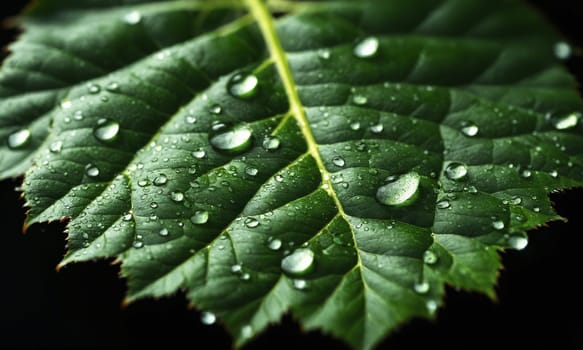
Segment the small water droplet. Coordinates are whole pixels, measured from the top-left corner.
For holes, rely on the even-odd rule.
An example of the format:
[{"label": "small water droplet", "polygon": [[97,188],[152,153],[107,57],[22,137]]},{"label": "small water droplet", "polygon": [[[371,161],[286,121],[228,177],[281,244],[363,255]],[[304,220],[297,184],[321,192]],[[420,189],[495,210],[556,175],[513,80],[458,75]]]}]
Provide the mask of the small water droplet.
[{"label": "small water droplet", "polygon": [[201,322],[205,325],[211,325],[215,323],[216,321],[216,315],[211,312],[207,311],[205,311],[201,313]]},{"label": "small water droplet", "polygon": [[518,235],[511,235],[508,239],[508,245],[513,249],[518,250],[522,250],[527,247],[528,243],[528,238],[524,236]]},{"label": "small water droplet", "polygon": [[520,205],[522,202],[522,198],[521,198],[517,196],[516,196],[512,198],[511,197],[510,204],[516,205]]},{"label": "small water droplet", "polygon": [[253,218],[249,218],[245,219],[244,223],[247,228],[254,228],[258,226],[259,226],[260,222],[257,219]]},{"label": "small water droplet", "polygon": [[115,121],[110,119],[102,118],[97,121],[97,124],[93,131],[93,134],[99,141],[108,142],[114,141],[119,132],[120,128],[119,123]]},{"label": "small water droplet", "polygon": [[215,124],[211,133],[209,133],[209,141],[212,147],[219,151],[230,154],[239,154],[249,149],[252,144],[252,130],[248,127],[244,125],[230,126],[223,123]]},{"label": "small water droplet", "polygon": [[90,94],[96,94],[100,92],[101,91],[101,87],[97,84],[91,84],[88,86],[88,90]]},{"label": "small water droplet", "polygon": [[371,126],[370,127],[370,131],[377,134],[382,132],[384,128],[383,124],[379,123]]},{"label": "small water droplet", "polygon": [[197,159],[201,159],[205,157],[206,155],[206,154],[205,150],[201,149],[199,149],[192,152],[193,157]]},{"label": "small water droplet", "polygon": [[250,338],[253,334],[253,330],[251,326],[250,325],[246,325],[241,328],[241,336],[244,338]]},{"label": "small water droplet", "polygon": [[266,137],[264,140],[262,145],[265,150],[272,151],[278,149],[280,146],[280,139],[274,136],[272,137]]},{"label": "small water droplet", "polygon": [[379,202],[385,205],[392,206],[398,206],[411,204],[415,199],[419,189],[420,177],[415,171],[402,175],[393,181],[379,188],[376,193],[376,197]]},{"label": "small water droplet", "polygon": [[167,228],[163,228],[159,231],[159,235],[165,237],[169,235],[169,230]]},{"label": "small water droplet", "polygon": [[195,124],[197,121],[196,117],[191,115],[187,115],[186,118],[186,122],[189,124]]},{"label": "small water droplet", "polygon": [[282,175],[278,174],[276,175],[275,175],[274,179],[278,182],[283,182],[283,178],[284,179]]},{"label": "small water droplet", "polygon": [[357,42],[353,49],[353,53],[356,57],[363,58],[367,58],[372,57],[377,54],[379,46],[379,42],[378,38],[371,36],[364,38]]},{"label": "small water droplet", "polygon": [[553,170],[549,172],[549,175],[554,178],[557,178],[559,175],[557,171],[555,170]]},{"label": "small water droplet", "polygon": [[268,248],[272,250],[276,251],[280,249],[282,245],[282,241],[278,239],[272,239],[268,244]]},{"label": "small water droplet", "polygon": [[319,49],[317,53],[318,57],[323,58],[321,59],[328,60],[330,58],[331,54],[329,50],[327,49]]},{"label": "small water droplet", "polygon": [[258,173],[258,169],[253,167],[247,167],[245,170],[246,174],[250,176],[256,176]]},{"label": "small water droplet", "polygon": [[96,166],[90,163],[91,164],[87,164],[85,168],[85,174],[90,177],[96,177],[99,175],[100,171]]},{"label": "small water droplet", "polygon": [[254,96],[257,92],[258,80],[256,76],[252,74],[237,74],[232,76],[227,84],[227,88],[229,93],[233,96],[239,98],[249,98]]},{"label": "small water droplet", "polygon": [[111,91],[109,92],[114,92],[118,90],[119,88],[119,84],[116,82],[111,82],[106,86],[106,90]]},{"label": "small water droplet", "polygon": [[145,187],[149,185],[149,181],[147,179],[143,179],[138,181],[138,186],[141,187]]},{"label": "small water droplet", "polygon": [[182,192],[178,191],[172,191],[170,195],[172,200],[175,202],[181,202],[183,201],[185,196],[184,195]]},{"label": "small water droplet", "polygon": [[156,202],[151,202],[150,204],[150,208],[154,209],[158,208],[158,203]]},{"label": "small water droplet", "polygon": [[468,173],[468,169],[467,168],[464,164],[456,162],[451,162],[453,163],[449,163],[444,172],[446,177],[451,180],[458,181],[465,179]]},{"label": "small water droplet", "polygon": [[72,103],[71,101],[66,99],[61,102],[60,107],[63,109],[68,109],[72,107]]},{"label": "small water droplet", "polygon": [[242,275],[241,273],[240,279],[246,281],[250,280],[251,277],[249,273],[243,273]]},{"label": "small water droplet", "polygon": [[168,178],[165,174],[161,173],[154,179],[153,184],[156,186],[161,186],[165,185],[168,181]]},{"label": "small water droplet", "polygon": [[358,122],[353,122],[350,124],[350,128],[355,131],[359,130],[361,128],[361,124]]},{"label": "small water droplet", "polygon": [[414,288],[415,292],[416,292],[419,294],[425,294],[429,292],[430,287],[429,283],[425,281],[423,281],[415,283]]},{"label": "small water droplet", "polygon": [[307,288],[307,284],[306,280],[300,279],[294,279],[292,283],[293,283],[293,287],[298,290],[304,290]]},{"label": "small water droplet", "polygon": [[492,227],[496,230],[501,230],[505,228],[505,225],[503,221],[501,220],[496,220],[492,222]]},{"label": "small water droplet", "polygon": [[524,169],[520,171],[520,175],[521,177],[527,179],[525,178],[530,178],[532,175],[532,171],[528,169]]},{"label": "small water droplet", "polygon": [[345,161],[342,157],[338,156],[337,156],[332,159],[333,164],[339,167],[344,167],[345,165]]},{"label": "small water droplet", "polygon": [[479,130],[478,126],[475,123],[471,122],[464,122],[460,131],[466,136],[471,137],[475,136],[478,134]]},{"label": "small water droplet", "polygon": [[221,114],[222,110],[222,107],[220,105],[216,104],[209,108],[209,112],[216,115]]},{"label": "small water droplet", "polygon": [[574,112],[563,116],[557,117],[551,117],[551,121],[554,127],[558,130],[562,130],[569,129],[575,127],[578,123],[582,115],[582,114],[578,112]]},{"label": "small water droplet", "polygon": [[572,54],[572,50],[571,46],[567,43],[562,41],[555,43],[553,50],[556,58],[561,60],[565,60],[570,58]]},{"label": "small water droplet", "polygon": [[445,209],[450,208],[451,205],[449,201],[447,200],[441,200],[436,203],[436,207],[439,209]]},{"label": "small water droplet", "polygon": [[18,149],[22,148],[28,144],[31,138],[31,134],[30,130],[26,129],[21,129],[9,135],[7,140],[8,146],[9,148],[14,149]]},{"label": "small water droplet", "polygon": [[191,222],[198,225],[207,223],[209,218],[209,214],[207,211],[203,210],[199,210],[194,213],[194,214],[190,219]]},{"label": "small water droplet", "polygon": [[143,241],[139,240],[135,240],[133,243],[133,247],[137,249],[142,248],[144,245]]},{"label": "small water droplet", "polygon": [[230,269],[232,273],[240,273],[242,270],[242,265],[240,264],[236,264],[232,265]]},{"label": "small water droplet", "polygon": [[49,148],[50,152],[55,153],[60,153],[62,150],[63,146],[63,142],[61,141],[56,141],[52,143]]},{"label": "small water droplet", "polygon": [[124,22],[125,22],[128,24],[133,25],[137,24],[141,21],[142,17],[141,13],[138,11],[132,11],[128,13],[123,17]]},{"label": "small water droplet", "polygon": [[436,263],[438,259],[437,255],[433,252],[429,250],[426,250],[423,255],[423,259],[425,264],[432,265]]},{"label": "small water droplet", "polygon": [[428,300],[426,303],[426,307],[429,313],[433,313],[432,314],[437,310],[438,306],[437,302],[434,300]]},{"label": "small water droplet", "polygon": [[314,252],[308,248],[298,248],[291,254],[283,258],[281,262],[281,267],[284,272],[293,275],[302,275],[308,272],[313,267],[314,259]]},{"label": "small water droplet", "polygon": [[366,96],[360,95],[355,95],[352,100],[354,104],[359,105],[364,105],[368,102],[368,98]]},{"label": "small water droplet", "polygon": [[122,218],[122,220],[127,222],[132,220],[133,218],[133,213],[131,212],[127,212],[129,213],[124,214]]}]

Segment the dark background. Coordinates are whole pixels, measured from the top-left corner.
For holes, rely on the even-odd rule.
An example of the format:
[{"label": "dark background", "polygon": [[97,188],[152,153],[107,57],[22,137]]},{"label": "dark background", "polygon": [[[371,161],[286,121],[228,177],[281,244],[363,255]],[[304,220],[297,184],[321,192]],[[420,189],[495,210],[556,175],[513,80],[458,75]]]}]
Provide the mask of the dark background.
[{"label": "dark background", "polygon": [[[24,215],[22,203],[14,189],[20,182],[16,181],[0,181],[0,349],[26,348],[49,349],[98,349],[152,347],[172,348],[230,349],[230,337],[218,326],[202,326],[197,311],[188,310],[184,295],[158,300],[143,300],[124,308],[120,306],[125,290],[124,281],[118,278],[118,267],[105,262],[72,265],[57,273],[54,268],[64,253],[65,236],[62,224],[35,225],[24,235],[20,233]],[[503,257],[505,268],[498,282],[498,301],[494,302],[479,294],[448,290],[445,308],[440,310],[436,321],[414,320],[395,332],[380,345],[378,349],[395,349],[427,347],[431,349],[516,347],[533,349],[554,347],[583,349],[583,295],[582,282],[583,240],[582,189],[551,196],[559,213],[571,221],[567,223],[554,223],[531,234],[529,247],[521,252],[507,252]],[[273,326],[247,346],[247,350],[274,348],[327,349],[347,349],[344,344],[315,332],[304,334],[287,316],[281,324]],[[579,0],[531,0],[570,40],[583,47],[583,6]],[[4,0],[0,8],[0,19],[19,11],[26,1]],[[567,65],[583,83],[583,57],[571,58]],[[0,45],[4,46],[17,36],[15,31],[4,30],[0,34]]]}]

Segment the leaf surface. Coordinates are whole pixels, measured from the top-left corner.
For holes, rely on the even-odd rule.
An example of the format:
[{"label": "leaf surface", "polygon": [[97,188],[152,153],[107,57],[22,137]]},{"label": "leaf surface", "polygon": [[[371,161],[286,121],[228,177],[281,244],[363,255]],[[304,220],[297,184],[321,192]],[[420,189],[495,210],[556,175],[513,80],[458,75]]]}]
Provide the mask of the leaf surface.
[{"label": "leaf surface", "polygon": [[21,22],[26,31],[14,45],[0,72],[0,177],[25,176],[23,187],[29,210],[27,225],[69,218],[68,252],[61,264],[105,258],[118,260],[129,285],[128,302],[145,297],[162,297],[185,289],[191,304],[221,319],[239,346],[290,311],[306,329],[322,329],[358,348],[369,349],[394,328],[413,317],[432,317],[441,304],[445,284],[493,295],[500,262],[498,251],[526,247],[528,230],[558,218],[547,197],[548,192],[583,185],[582,105],[573,80],[559,61],[568,47],[539,17],[519,1],[394,0],[386,1],[198,1],[44,0],[31,7]]}]

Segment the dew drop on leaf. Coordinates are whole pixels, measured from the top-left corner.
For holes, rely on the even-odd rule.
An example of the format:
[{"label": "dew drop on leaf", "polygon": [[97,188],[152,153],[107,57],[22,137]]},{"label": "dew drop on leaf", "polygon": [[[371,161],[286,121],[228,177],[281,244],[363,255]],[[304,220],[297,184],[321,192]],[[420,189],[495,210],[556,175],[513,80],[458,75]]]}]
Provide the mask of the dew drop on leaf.
[{"label": "dew drop on leaf", "polygon": [[100,92],[101,91],[101,87],[97,84],[91,84],[88,86],[88,90],[90,94],[96,94]]},{"label": "dew drop on leaf", "polygon": [[281,267],[284,272],[291,275],[302,275],[308,272],[313,267],[314,259],[314,252],[308,248],[298,248],[291,254],[283,258],[281,262]]},{"label": "dew drop on leaf", "polygon": [[363,58],[367,58],[372,57],[377,54],[379,46],[379,42],[378,38],[372,36],[364,38],[357,42],[353,49],[353,53],[356,57]]},{"label": "dew drop on leaf", "polygon": [[350,124],[350,128],[355,131],[359,130],[361,126],[359,122],[353,122]]},{"label": "dew drop on leaf", "polygon": [[111,91],[109,92],[114,92],[118,90],[119,88],[119,84],[116,82],[111,82],[106,86],[106,90]]},{"label": "dew drop on leaf", "polygon": [[8,146],[11,149],[18,149],[22,148],[28,144],[31,138],[31,134],[30,130],[26,129],[21,129],[9,135],[7,140]]},{"label": "dew drop on leaf", "polygon": [[119,123],[115,121],[110,119],[102,118],[97,121],[97,124],[93,131],[93,135],[100,141],[105,142],[110,142],[114,140],[117,136],[119,132],[120,128]]},{"label": "dew drop on leaf", "polygon": [[380,187],[378,189],[376,193],[376,197],[379,202],[385,205],[392,206],[410,205],[415,199],[419,189],[420,177],[416,172],[409,172],[411,173],[404,174],[398,177],[391,182]]},{"label": "dew drop on leaf", "polygon": [[137,249],[142,248],[144,245],[143,241],[139,240],[135,240],[133,243],[133,247]]},{"label": "dew drop on leaf", "polygon": [[222,110],[222,107],[219,105],[214,105],[209,108],[209,112],[216,115],[221,114]]},{"label": "dew drop on leaf", "polygon": [[333,158],[332,161],[333,164],[339,167],[344,167],[345,165],[345,161],[342,157],[338,156],[337,156]]},{"label": "dew drop on leaf", "polygon": [[153,184],[156,186],[161,186],[165,185],[168,181],[168,177],[164,174],[160,174],[153,180]]},{"label": "dew drop on leaf", "polygon": [[203,311],[205,312],[202,312],[200,317],[201,321],[204,325],[211,325],[215,323],[216,321],[216,317],[214,313],[207,311]]},{"label": "dew drop on leaf", "polygon": [[322,58],[320,59],[328,60],[331,56],[331,54],[329,50],[327,49],[319,49],[317,53],[318,57]]},{"label": "dew drop on leaf", "polygon": [[174,191],[172,192],[171,192],[170,196],[172,200],[172,201],[177,202],[182,202],[184,199],[184,195],[182,192],[178,191]]},{"label": "dew drop on leaf", "polygon": [[499,220],[496,220],[492,222],[492,227],[496,230],[501,230],[505,228],[505,225],[503,221]]},{"label": "dew drop on leaf", "polygon": [[528,243],[528,238],[524,236],[517,235],[513,235],[508,238],[508,243],[511,248],[517,250],[522,250],[527,247]]},{"label": "dew drop on leaf", "polygon": [[449,201],[447,200],[441,200],[436,203],[436,207],[439,209],[445,209],[450,208],[451,205]]},{"label": "dew drop on leaf", "polygon": [[280,142],[279,138],[272,136],[274,137],[266,137],[263,142],[263,148],[269,151],[272,151],[278,149],[280,146]]},{"label": "dew drop on leaf", "polygon": [[62,150],[63,146],[63,142],[61,141],[56,141],[52,143],[51,144],[49,147],[50,152],[55,153],[60,153]]},{"label": "dew drop on leaf", "polygon": [[368,102],[368,98],[366,96],[360,95],[355,95],[352,100],[354,104],[359,105],[364,105]]},{"label": "dew drop on leaf", "polygon": [[90,163],[91,164],[87,164],[85,168],[85,174],[90,177],[97,177],[100,173],[100,171],[97,166],[94,165]]},{"label": "dew drop on leaf", "polygon": [[219,123],[214,125],[212,130],[209,134],[209,141],[212,147],[218,151],[230,154],[239,154],[249,149],[252,144],[252,130],[248,127],[244,125],[229,126],[229,125],[223,123]]},{"label": "dew drop on leaf", "polygon": [[476,136],[478,134],[479,130],[478,126],[475,123],[471,122],[465,122],[460,130],[465,136],[470,137]]},{"label": "dew drop on leaf", "polygon": [[232,265],[230,269],[232,273],[240,273],[242,270],[242,265],[240,264],[236,264]]},{"label": "dew drop on leaf", "polygon": [[206,154],[205,150],[201,149],[199,149],[192,152],[192,156],[197,159],[201,159],[205,157],[206,155]]},{"label": "dew drop on leaf", "polygon": [[531,177],[532,175],[532,171],[528,169],[524,169],[520,171],[520,175],[521,177],[526,179]]},{"label": "dew drop on leaf", "polygon": [[380,133],[382,132],[384,128],[383,124],[379,123],[377,124],[373,124],[375,125],[370,126],[370,131],[376,134]]},{"label": "dew drop on leaf", "polygon": [[445,175],[448,179],[456,181],[459,181],[465,179],[468,173],[468,169],[467,168],[464,164],[456,162],[449,163],[445,170]]},{"label": "dew drop on leaf", "polygon": [[258,173],[258,169],[253,167],[248,167],[245,169],[245,173],[250,176],[256,176]]},{"label": "dew drop on leaf", "polygon": [[209,214],[207,211],[203,210],[199,210],[195,212],[193,216],[191,216],[190,220],[193,224],[197,224],[198,225],[207,223],[209,218]]},{"label": "dew drop on leaf", "polygon": [[293,283],[293,287],[298,290],[303,290],[307,288],[307,284],[306,280],[302,279],[294,279],[292,283]]},{"label": "dew drop on leaf", "polygon": [[246,219],[245,219],[244,223],[247,228],[254,228],[258,226],[260,224],[258,220],[254,218],[248,218]]},{"label": "dew drop on leaf", "polygon": [[572,50],[571,45],[565,42],[561,41],[556,43],[555,44],[553,50],[556,58],[562,60],[566,60],[570,58],[572,54]]},{"label": "dew drop on leaf", "polygon": [[575,112],[559,117],[551,118],[553,125],[557,130],[561,130],[570,129],[576,126],[578,123],[581,117],[581,113],[577,112]]},{"label": "dew drop on leaf", "polygon": [[425,264],[432,265],[436,263],[438,259],[437,255],[433,252],[429,250],[426,250],[423,255],[423,259]]},{"label": "dew drop on leaf", "polygon": [[420,282],[415,283],[414,288],[415,292],[416,292],[419,294],[425,294],[429,292],[430,286],[428,282],[424,281]]},{"label": "dew drop on leaf", "polygon": [[169,230],[167,228],[163,228],[159,231],[159,235],[163,237],[165,237],[169,235]]},{"label": "dew drop on leaf", "polygon": [[244,98],[244,99],[253,97],[257,93],[258,80],[256,76],[252,74],[237,74],[232,76],[228,82],[227,85],[228,92],[233,96],[239,98]]},{"label": "dew drop on leaf", "polygon": [[268,244],[268,248],[272,250],[276,251],[280,249],[282,245],[282,241],[278,239],[272,239]]},{"label": "dew drop on leaf", "polygon": [[123,17],[124,22],[129,23],[127,24],[133,25],[137,24],[141,21],[142,17],[141,13],[138,11],[132,11],[128,13]]}]

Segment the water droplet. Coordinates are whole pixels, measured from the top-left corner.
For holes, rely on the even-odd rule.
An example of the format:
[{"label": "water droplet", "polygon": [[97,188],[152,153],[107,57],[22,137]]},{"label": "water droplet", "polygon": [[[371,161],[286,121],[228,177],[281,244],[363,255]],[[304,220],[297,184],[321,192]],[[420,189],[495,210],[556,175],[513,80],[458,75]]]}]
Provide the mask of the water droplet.
[{"label": "water droplet", "polygon": [[420,282],[415,283],[414,288],[415,292],[419,293],[420,294],[425,294],[429,292],[430,286],[428,282],[424,281]]},{"label": "water droplet", "polygon": [[447,200],[441,200],[436,203],[436,207],[439,209],[446,209],[450,207],[451,205],[449,201]]},{"label": "water droplet", "polygon": [[359,105],[364,105],[368,102],[368,98],[366,96],[360,95],[355,95],[352,100],[354,104]]},{"label": "water droplet", "polygon": [[128,13],[123,17],[124,22],[129,23],[127,24],[133,25],[137,24],[141,21],[142,17],[141,13],[138,11],[132,11]]},{"label": "water droplet", "polygon": [[143,187],[145,187],[149,185],[149,181],[147,179],[143,179],[138,181],[138,186]]},{"label": "water droplet", "polygon": [[313,267],[314,257],[314,252],[308,248],[298,248],[291,254],[283,258],[281,262],[281,267],[283,271],[291,275],[301,275],[306,273]]},{"label": "water droplet", "polygon": [[253,167],[247,167],[245,171],[247,175],[252,176],[256,176],[258,173],[258,169]]},{"label": "water droplet", "polygon": [[122,220],[127,222],[132,220],[133,219],[133,215],[132,212],[127,212],[129,213],[124,214],[122,218]]},{"label": "water droplet", "polygon": [[193,157],[197,159],[201,159],[205,157],[206,155],[206,154],[205,150],[201,149],[199,149],[192,152]]},{"label": "water droplet", "polygon": [[294,279],[292,283],[293,283],[293,287],[298,290],[302,290],[306,289],[307,285],[307,284],[306,280],[300,279]]},{"label": "water droplet", "polygon": [[433,252],[429,250],[426,250],[423,255],[423,260],[425,264],[432,265],[436,263],[438,259],[437,255]]},{"label": "water droplet", "polygon": [[157,202],[151,202],[150,204],[150,208],[155,209],[159,207],[157,206],[159,206]]},{"label": "water droplet", "polygon": [[355,131],[359,130],[361,126],[362,125],[358,122],[353,122],[350,124],[350,128]]},{"label": "water droplet", "polygon": [[105,142],[110,142],[114,140],[117,136],[119,132],[120,128],[119,123],[115,121],[110,119],[102,118],[97,121],[97,125],[93,131],[93,135],[99,140]]},{"label": "water droplet", "polygon": [[118,90],[119,88],[119,84],[116,82],[111,82],[106,86],[106,90],[111,91],[109,92],[114,92]]},{"label": "water droplet", "polygon": [[156,186],[161,186],[165,185],[168,181],[168,177],[164,174],[160,174],[154,179],[153,184]]},{"label": "water droplet", "polygon": [[90,94],[96,94],[100,92],[101,90],[100,86],[97,84],[91,84],[88,86],[88,90]]},{"label": "water droplet", "polygon": [[186,118],[186,122],[189,124],[195,124],[197,121],[196,117],[191,115],[187,115]]},{"label": "water droplet", "polygon": [[209,218],[209,214],[207,211],[203,210],[199,210],[194,213],[194,214],[190,219],[191,222],[198,225],[207,223]]},{"label": "water droplet", "polygon": [[437,310],[438,306],[437,302],[434,300],[428,300],[426,303],[426,307],[429,313],[433,313]]},{"label": "water droplet", "polygon": [[201,313],[201,322],[205,325],[211,325],[215,323],[216,321],[216,315],[211,312],[207,311],[205,311]]},{"label": "water droplet", "polygon": [[172,191],[170,195],[172,200],[175,202],[181,202],[183,201],[185,196],[184,195],[182,192],[178,191]]},{"label": "water droplet", "polygon": [[272,250],[276,251],[280,249],[282,245],[282,241],[278,239],[272,239],[268,244],[268,248]]},{"label": "water droplet", "polygon": [[370,127],[370,131],[377,134],[382,132],[384,128],[383,124],[379,123],[371,126]]},{"label": "water droplet", "polygon": [[514,197],[510,200],[510,204],[517,205],[521,204],[522,203],[522,199],[520,197],[516,196]]},{"label": "water droplet", "polygon": [[253,334],[253,330],[251,326],[250,325],[246,325],[241,328],[241,336],[244,338],[250,338]]},{"label": "water droplet", "polygon": [[266,137],[264,140],[262,145],[265,150],[272,151],[278,149],[280,146],[280,139],[274,136],[272,137]]},{"label": "water droplet", "polygon": [[133,243],[133,247],[137,249],[142,248],[144,245],[143,241],[139,240],[135,240]]},{"label": "water droplet", "polygon": [[332,159],[333,164],[339,167],[344,167],[345,165],[345,161],[342,157],[338,156],[337,156]]},{"label": "water droplet", "polygon": [[392,182],[382,186],[377,190],[376,195],[377,200],[381,203],[390,206],[410,205],[415,199],[418,192],[420,177],[416,172],[411,172],[400,176]]},{"label": "water droplet", "polygon": [[278,182],[283,182],[283,178],[284,179],[282,175],[278,174],[276,175],[275,175],[274,179]]},{"label": "water droplet", "polygon": [[68,109],[72,107],[72,102],[69,100],[63,100],[60,105],[62,109]]},{"label": "water droplet", "polygon": [[520,176],[523,178],[530,178],[532,175],[532,171],[528,169],[524,169],[520,171]]},{"label": "water droplet", "polygon": [[321,49],[317,51],[318,57],[319,57],[325,60],[328,60],[330,58],[331,54],[329,50],[327,49]]},{"label": "water droplet", "polygon": [[231,266],[231,269],[230,267],[232,273],[240,273],[242,270],[242,265],[240,264],[235,264]]},{"label": "water droplet", "polygon": [[222,107],[220,105],[216,104],[209,108],[209,112],[216,115],[221,114],[222,110]]},{"label": "water droplet", "polygon": [[492,222],[492,227],[496,230],[501,230],[505,228],[505,225],[503,221],[501,220],[496,220]]},{"label": "water droplet", "polygon": [[249,228],[254,228],[258,226],[259,226],[260,222],[257,219],[253,218],[246,218],[244,222],[245,226]]},{"label": "water droplet", "polygon": [[54,141],[49,147],[50,152],[55,153],[60,153],[62,150],[63,146],[63,142],[61,141]]},{"label": "water droplet", "polygon": [[464,164],[456,162],[452,162],[446,167],[445,172],[444,171],[446,177],[451,180],[457,181],[465,179],[468,173],[468,169],[467,168]]},{"label": "water droplet", "polygon": [[21,129],[9,135],[8,137],[7,144],[8,142],[8,147],[12,149],[17,149],[22,148],[28,144],[31,138],[31,134],[30,130],[26,129]]},{"label": "water droplet", "polygon": [[558,130],[562,130],[569,129],[575,127],[578,123],[581,117],[581,113],[577,112],[573,112],[564,116],[551,118],[552,123],[554,127]]},{"label": "water droplet", "polygon": [[555,55],[557,59],[564,60],[568,59],[570,58],[572,54],[572,50],[571,46],[567,43],[562,41],[555,43],[553,50]]},{"label": "water droplet", "polygon": [[249,149],[252,144],[252,130],[244,125],[230,126],[223,123],[219,123],[214,126],[212,131],[209,135],[209,141],[213,148],[224,153],[235,154],[241,153]]},{"label": "water droplet", "polygon": [[163,228],[159,231],[159,235],[165,237],[169,235],[169,230],[167,228]]},{"label": "water droplet", "polygon": [[251,277],[249,273],[243,273],[242,275],[241,273],[240,279],[246,281],[250,280]]},{"label": "water droplet", "polygon": [[522,250],[527,247],[528,243],[528,238],[524,236],[517,235],[513,235],[508,238],[508,243],[511,248],[517,250]]},{"label": "water droplet", "polygon": [[85,174],[90,177],[96,177],[99,175],[100,171],[96,166],[90,163],[91,164],[87,164],[85,168]]},{"label": "water droplet", "polygon": [[227,84],[227,88],[229,93],[233,96],[239,98],[249,98],[254,96],[257,92],[258,80],[256,76],[252,74],[244,75],[246,74],[237,74],[232,76]]},{"label": "water droplet", "polygon": [[553,170],[549,172],[549,175],[554,178],[557,178],[559,174],[558,173],[556,170]]},{"label": "water droplet", "polygon": [[378,38],[370,36],[363,39],[356,43],[353,49],[353,53],[356,57],[363,58],[367,58],[372,57],[377,54],[379,46],[379,42]]},{"label": "water droplet", "polygon": [[475,123],[471,122],[464,122],[460,131],[466,136],[471,137],[475,136],[478,134],[479,130],[478,126]]}]

